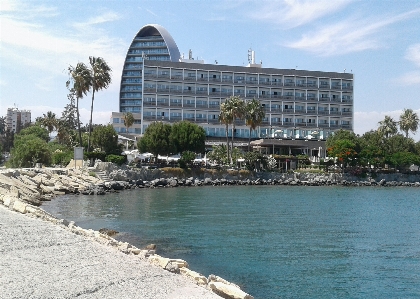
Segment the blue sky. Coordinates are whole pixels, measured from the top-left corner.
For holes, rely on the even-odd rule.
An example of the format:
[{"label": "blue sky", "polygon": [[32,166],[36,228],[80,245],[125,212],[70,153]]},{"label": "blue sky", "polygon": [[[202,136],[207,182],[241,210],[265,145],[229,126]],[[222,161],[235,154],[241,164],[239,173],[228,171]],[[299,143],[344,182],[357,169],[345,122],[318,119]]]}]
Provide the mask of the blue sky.
[{"label": "blue sky", "polygon": [[[59,116],[67,102],[65,82],[68,78],[67,67],[80,61],[88,63],[88,56],[102,56],[113,69],[113,84],[106,90],[95,94],[94,123],[108,123],[112,111],[118,111],[118,96],[121,73],[125,55],[133,37],[145,24],[159,24],[166,28],[175,40],[182,55],[192,49],[193,56],[212,64],[216,59],[219,64],[236,65],[247,65],[247,52],[250,47],[256,52],[256,62],[263,62],[263,67],[284,68],[341,72],[352,72],[355,77],[355,132],[361,134],[377,127],[377,122],[390,114],[396,121],[404,108],[411,108],[420,115],[420,0],[376,1],[330,0],[308,1],[287,0],[279,1],[157,1],[87,1],[40,1],[0,0],[0,115],[5,115],[7,108],[15,105],[22,109],[30,109],[34,119],[50,110]],[[86,123],[89,117],[90,99],[89,95],[80,101],[82,121]],[[420,140],[420,131],[414,138]]]}]

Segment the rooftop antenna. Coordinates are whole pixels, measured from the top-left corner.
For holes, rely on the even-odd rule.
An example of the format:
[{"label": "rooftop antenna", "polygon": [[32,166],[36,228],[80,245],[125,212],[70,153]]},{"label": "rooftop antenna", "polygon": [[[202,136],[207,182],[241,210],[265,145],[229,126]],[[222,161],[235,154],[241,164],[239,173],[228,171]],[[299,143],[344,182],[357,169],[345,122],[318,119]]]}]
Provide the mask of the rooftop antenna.
[{"label": "rooftop antenna", "polygon": [[248,51],[248,60],[249,64],[255,64],[255,51],[254,51],[250,48]]}]

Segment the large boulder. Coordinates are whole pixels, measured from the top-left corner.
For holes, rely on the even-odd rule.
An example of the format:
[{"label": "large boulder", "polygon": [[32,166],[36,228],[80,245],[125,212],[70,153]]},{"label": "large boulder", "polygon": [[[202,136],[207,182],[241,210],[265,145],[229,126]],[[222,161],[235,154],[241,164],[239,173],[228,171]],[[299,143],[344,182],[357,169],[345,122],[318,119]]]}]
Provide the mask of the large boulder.
[{"label": "large boulder", "polygon": [[229,296],[230,298],[239,299],[253,299],[253,296],[250,295],[243,291],[238,287],[234,285],[230,284],[226,284],[222,282],[212,281],[207,285],[217,294],[219,294],[225,297],[225,296]]}]

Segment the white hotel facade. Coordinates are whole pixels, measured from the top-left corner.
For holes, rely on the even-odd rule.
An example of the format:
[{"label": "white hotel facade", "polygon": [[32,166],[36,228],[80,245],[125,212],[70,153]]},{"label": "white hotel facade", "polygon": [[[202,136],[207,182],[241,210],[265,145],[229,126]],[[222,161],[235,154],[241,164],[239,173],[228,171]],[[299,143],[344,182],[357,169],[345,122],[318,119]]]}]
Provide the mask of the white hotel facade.
[{"label": "white hotel facade", "polygon": [[[177,121],[186,120],[196,123],[204,128],[208,139],[221,140],[226,136],[225,125],[219,122],[220,105],[228,96],[239,96],[246,101],[255,98],[264,106],[266,117],[257,131],[253,132],[251,138],[255,140],[264,137],[274,137],[281,140],[324,140],[333,132],[340,129],[353,130],[353,74],[289,69],[262,68],[261,64],[256,64],[252,60],[247,67],[212,64],[206,64],[200,61],[182,58],[174,40],[164,28],[158,25],[145,25],[133,39],[127,53],[122,74],[119,104],[119,111],[112,114],[112,124],[118,133],[126,133],[122,118],[124,113],[129,112],[133,113],[136,120],[134,125],[129,130],[129,134],[142,134],[150,123],[157,121],[172,123]],[[248,140],[250,131],[243,121],[236,121],[236,132],[228,131],[229,135],[235,133],[235,138]]]}]

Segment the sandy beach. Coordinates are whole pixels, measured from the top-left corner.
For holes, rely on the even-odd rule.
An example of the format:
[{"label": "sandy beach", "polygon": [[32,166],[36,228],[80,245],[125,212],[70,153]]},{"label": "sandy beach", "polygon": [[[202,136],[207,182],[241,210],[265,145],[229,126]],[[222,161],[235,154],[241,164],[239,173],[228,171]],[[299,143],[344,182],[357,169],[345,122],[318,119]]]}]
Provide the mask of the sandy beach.
[{"label": "sandy beach", "polygon": [[151,264],[135,255],[127,255],[110,246],[103,245],[83,236],[75,234],[68,230],[58,225],[12,211],[1,205],[0,207],[0,298],[115,298],[148,298],[152,299],[165,298],[221,298],[209,290],[196,285],[186,277],[166,271]]}]

